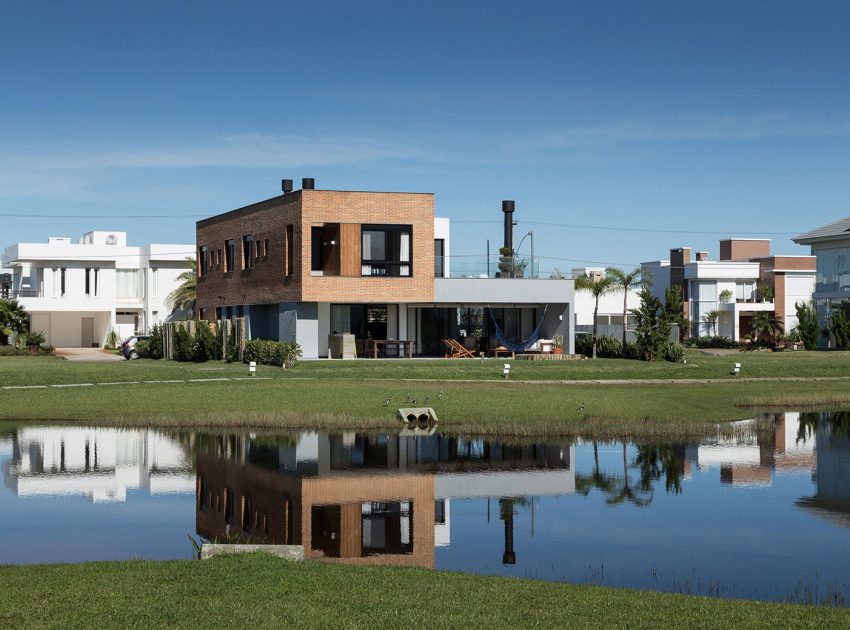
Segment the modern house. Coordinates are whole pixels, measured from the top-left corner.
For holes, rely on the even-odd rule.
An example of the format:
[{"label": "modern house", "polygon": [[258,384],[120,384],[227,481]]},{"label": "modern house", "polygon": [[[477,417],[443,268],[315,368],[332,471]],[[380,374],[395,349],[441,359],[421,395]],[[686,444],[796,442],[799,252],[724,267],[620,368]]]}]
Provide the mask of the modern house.
[{"label": "modern house", "polygon": [[[832,309],[836,307],[844,308],[846,316],[850,317],[850,216],[797,236],[792,239],[797,244],[810,246],[812,255],[816,260],[816,280],[814,292],[812,296],[822,329],[826,328],[827,319]],[[829,340],[821,339],[825,346]]]},{"label": "modern house", "polygon": [[[245,317],[248,337],[298,342],[305,357],[328,357],[330,334],[352,334],[356,341],[358,356],[372,353],[373,341],[404,340],[418,356],[442,356],[445,352],[441,339],[460,338],[477,355],[499,346],[498,336],[521,342],[534,334],[543,339],[563,334],[565,341],[571,339],[573,284],[569,280],[494,276],[489,272],[452,277],[450,220],[434,216],[434,194],[317,190],[312,179],[303,179],[302,189],[293,191],[291,180],[283,180],[282,195],[197,222],[197,317],[208,321]],[[506,246],[512,246],[513,206],[511,201],[504,207]]]},{"label": "modern house", "polygon": [[194,259],[195,246],[184,244],[153,244],[142,246],[127,246],[127,232],[92,231],[75,241],[66,237],[49,237],[46,243],[19,243],[6,248],[4,258],[13,274],[8,296],[18,300],[31,316],[30,329],[43,332],[48,344],[58,347],[99,347],[104,345],[110,332],[114,330],[120,339],[139,333],[146,333],[153,324],[166,320],[171,311],[165,307],[165,299],[178,285],[178,276],[186,270],[187,259]]},{"label": "modern house", "polygon": [[666,290],[675,284],[681,287],[686,318],[690,321],[690,336],[725,336],[737,341],[749,334],[753,316],[761,312],[771,312],[787,332],[797,325],[796,304],[811,300],[815,277],[815,258],[810,256],[770,255],[770,239],[735,239],[720,240],[720,260],[710,260],[708,252],[699,250],[691,261],[691,249],[687,247],[671,249],[669,259],[642,263],[643,269],[653,277],[652,294],[663,300]]}]

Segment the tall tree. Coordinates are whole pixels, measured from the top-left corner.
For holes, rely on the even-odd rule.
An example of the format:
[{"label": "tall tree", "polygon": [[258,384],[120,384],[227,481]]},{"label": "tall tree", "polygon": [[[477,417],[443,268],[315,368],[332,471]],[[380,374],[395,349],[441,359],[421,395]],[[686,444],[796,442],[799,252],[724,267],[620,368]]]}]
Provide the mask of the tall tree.
[{"label": "tall tree", "polygon": [[623,352],[625,353],[626,346],[627,308],[627,302],[629,291],[642,285],[643,281],[643,277],[642,268],[638,267],[629,272],[624,271],[618,268],[611,267],[606,269],[606,275],[612,279],[613,286],[615,290],[621,290],[623,293],[623,323],[622,342]]},{"label": "tall tree", "polygon": [[670,326],[677,325],[679,330],[679,337],[680,341],[684,340],[686,336],[688,325],[688,321],[684,315],[684,310],[682,294],[682,290],[680,285],[673,285],[665,290],[665,297],[663,309],[663,318]]},{"label": "tall tree", "polygon": [[640,292],[641,303],[639,307],[630,311],[636,317],[636,342],[641,358],[647,361],[652,361],[663,356],[664,348],[668,341],[671,327],[666,317],[660,300],[652,295],[649,287],[645,286]]},{"label": "tall tree", "polygon": [[801,302],[796,303],[795,307],[798,323],[797,330],[806,350],[816,350],[819,331],[819,326],[816,311],[813,302]]},{"label": "tall tree", "polygon": [[189,311],[193,311],[196,298],[196,290],[197,282],[194,259],[187,259],[186,264],[187,270],[180,274],[178,278],[180,285],[171,292],[167,297],[165,303],[173,311],[178,310]]},{"label": "tall tree", "polygon": [[581,291],[588,291],[593,297],[595,302],[593,320],[592,347],[592,358],[596,359],[597,349],[597,334],[598,328],[597,319],[599,299],[613,290],[614,284],[612,278],[606,276],[592,277],[587,275],[583,275],[575,279],[575,289]]}]

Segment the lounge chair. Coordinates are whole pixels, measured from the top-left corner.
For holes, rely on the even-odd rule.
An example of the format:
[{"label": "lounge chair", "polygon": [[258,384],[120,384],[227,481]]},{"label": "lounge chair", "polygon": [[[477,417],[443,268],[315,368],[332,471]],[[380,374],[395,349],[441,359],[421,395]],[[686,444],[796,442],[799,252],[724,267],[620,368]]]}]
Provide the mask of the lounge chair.
[{"label": "lounge chair", "polygon": [[449,351],[445,356],[445,358],[475,358],[475,355],[472,350],[466,348],[455,339],[442,339],[441,342],[447,347]]}]

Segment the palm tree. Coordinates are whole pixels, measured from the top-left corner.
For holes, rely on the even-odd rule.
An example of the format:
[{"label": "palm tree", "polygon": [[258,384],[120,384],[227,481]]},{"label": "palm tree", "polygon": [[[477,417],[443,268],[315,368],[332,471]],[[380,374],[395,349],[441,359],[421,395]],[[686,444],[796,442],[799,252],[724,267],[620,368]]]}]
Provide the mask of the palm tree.
[{"label": "palm tree", "polygon": [[625,354],[626,344],[627,310],[627,299],[630,290],[639,286],[643,283],[643,273],[642,268],[638,267],[634,269],[630,272],[626,272],[618,268],[606,268],[606,275],[612,279],[615,290],[619,290],[623,291],[623,324],[622,343],[623,351]]},{"label": "palm tree", "polygon": [[775,341],[775,337],[783,332],[783,327],[781,322],[776,319],[775,312],[760,311],[754,315],[751,322],[751,332],[753,344],[757,344],[762,337],[766,337],[768,342],[771,343]]},{"label": "palm tree", "polygon": [[597,319],[599,299],[613,290],[613,280],[607,276],[592,277],[587,275],[579,276],[575,281],[575,289],[581,291],[586,291],[591,293],[595,301],[593,320],[592,347],[592,358],[596,359],[597,343]]},{"label": "palm tree", "polygon": [[28,317],[27,313],[17,300],[0,300],[0,334],[4,339],[4,343],[8,343],[8,336],[13,334],[17,335],[21,335],[26,332],[28,325]]},{"label": "palm tree", "polygon": [[197,280],[194,260],[190,258],[186,261],[187,270],[182,273],[177,277],[181,284],[168,295],[165,301],[166,305],[172,310],[193,311],[196,298],[196,288]]}]

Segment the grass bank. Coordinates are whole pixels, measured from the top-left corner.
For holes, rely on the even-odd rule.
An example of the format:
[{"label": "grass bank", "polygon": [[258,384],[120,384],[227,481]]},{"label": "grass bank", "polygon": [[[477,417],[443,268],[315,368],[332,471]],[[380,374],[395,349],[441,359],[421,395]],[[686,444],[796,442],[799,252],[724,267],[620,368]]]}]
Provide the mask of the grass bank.
[{"label": "grass bank", "polygon": [[0,567],[0,626],[13,628],[80,627],[240,627],[263,628],[296,627],[487,627],[491,628],[544,627],[720,628],[739,627],[757,628],[846,626],[850,621],[848,610],[677,595],[412,569],[349,566],[319,562],[289,563],[265,556],[220,557],[210,561],[124,562],[50,566]]},{"label": "grass bank", "polygon": [[[271,380],[210,381],[205,379],[245,377],[245,366],[144,361],[97,364],[13,357],[0,361],[0,381],[5,385],[6,377],[25,386],[54,381],[95,384],[84,387],[54,387],[0,390],[0,420],[49,420],[133,426],[148,425],[175,427],[242,427],[337,430],[383,430],[397,428],[395,410],[413,400],[434,407],[445,431],[512,436],[562,436],[660,438],[696,437],[713,431],[715,423],[752,417],[759,413],[792,408],[831,409],[850,406],[850,388],[847,381],[739,381],[723,379],[702,383],[641,382],[607,385],[581,381],[569,384],[541,378],[532,383],[484,379],[451,380],[356,377],[357,371],[386,370],[389,362],[357,363],[304,362],[292,371],[266,367],[259,372]],[[430,372],[430,362],[399,361],[394,369]],[[545,373],[546,365],[534,366],[538,374]]]}]

